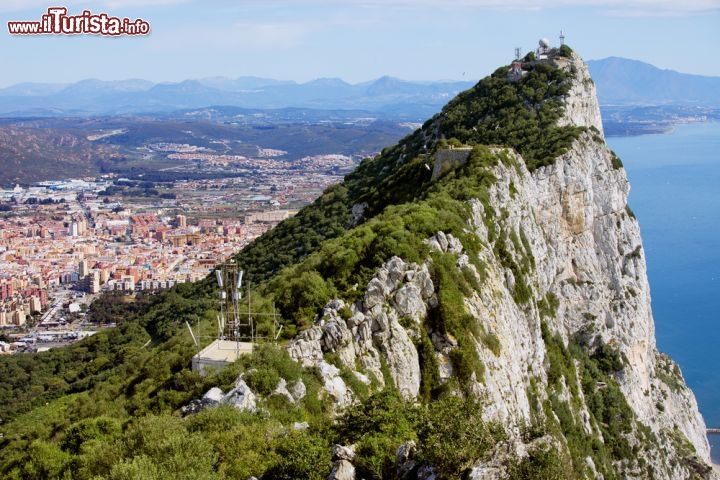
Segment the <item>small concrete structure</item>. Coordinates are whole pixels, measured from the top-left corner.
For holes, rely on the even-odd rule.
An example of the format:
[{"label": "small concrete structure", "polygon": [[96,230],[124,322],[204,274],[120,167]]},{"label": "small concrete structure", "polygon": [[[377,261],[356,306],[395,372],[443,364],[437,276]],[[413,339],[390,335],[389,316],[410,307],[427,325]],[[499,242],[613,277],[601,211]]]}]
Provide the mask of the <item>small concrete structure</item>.
[{"label": "small concrete structure", "polygon": [[432,174],[432,180],[435,180],[440,177],[443,173],[466,163],[473,148],[469,146],[464,146],[438,150],[435,156],[435,162]]},{"label": "small concrete structure", "polygon": [[192,358],[192,370],[203,375],[207,373],[218,372],[227,365],[234,362],[241,355],[251,353],[253,349],[253,344],[249,342],[239,342],[228,340],[216,340]]}]

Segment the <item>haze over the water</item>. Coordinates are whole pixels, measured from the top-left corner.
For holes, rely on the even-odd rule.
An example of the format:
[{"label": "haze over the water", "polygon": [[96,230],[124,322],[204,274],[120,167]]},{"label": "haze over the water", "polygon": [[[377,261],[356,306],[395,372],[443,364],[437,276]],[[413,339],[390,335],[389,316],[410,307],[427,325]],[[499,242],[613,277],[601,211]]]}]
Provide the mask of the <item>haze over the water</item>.
[{"label": "haze over the water", "polygon": [[140,18],[151,24],[148,36],[52,35],[9,35],[7,25],[8,21],[38,21],[56,2],[33,0],[0,0],[3,61],[0,88],[21,82],[72,82],[87,78],[107,80],[142,78],[154,81],[172,81],[213,76],[235,77],[249,75],[301,81],[324,77],[338,77],[353,83],[388,75],[409,80],[471,80],[481,78],[512,58],[516,45],[525,52],[536,47],[539,36],[548,37],[556,46],[561,28],[565,31],[567,42],[587,60],[615,56],[640,59],[662,68],[704,75],[720,76],[720,63],[708,59],[709,50],[720,43],[720,0],[537,0],[246,0],[238,3],[219,0],[73,0],[61,2],[72,16],[87,10],[133,20]]}]

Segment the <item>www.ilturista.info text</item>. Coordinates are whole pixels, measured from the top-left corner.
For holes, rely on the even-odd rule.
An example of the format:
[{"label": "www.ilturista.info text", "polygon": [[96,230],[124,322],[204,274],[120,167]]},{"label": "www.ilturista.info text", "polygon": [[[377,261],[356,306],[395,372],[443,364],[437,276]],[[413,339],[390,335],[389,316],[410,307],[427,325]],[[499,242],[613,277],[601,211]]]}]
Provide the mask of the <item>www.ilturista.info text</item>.
[{"label": "www.ilturista.info text", "polygon": [[127,18],[121,18],[110,16],[106,13],[94,14],[85,9],[80,15],[67,15],[67,7],[52,7],[47,9],[47,13],[43,14],[40,21],[14,21],[8,22],[8,30],[10,34],[28,35],[51,34],[90,34],[115,36],[122,35],[147,35],[150,31],[150,24],[142,19],[131,20]]}]

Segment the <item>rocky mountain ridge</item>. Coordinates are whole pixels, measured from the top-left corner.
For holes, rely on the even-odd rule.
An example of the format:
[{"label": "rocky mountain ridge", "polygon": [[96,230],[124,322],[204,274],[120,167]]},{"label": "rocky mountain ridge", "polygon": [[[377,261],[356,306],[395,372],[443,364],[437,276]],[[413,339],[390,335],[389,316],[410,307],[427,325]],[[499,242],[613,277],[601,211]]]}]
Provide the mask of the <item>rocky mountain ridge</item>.
[{"label": "rocky mountain ridge", "polygon": [[[470,276],[478,287],[464,297],[464,309],[482,333],[473,337],[473,346],[484,368],[482,375],[472,374],[464,390],[483,399],[485,420],[501,422],[509,432],[515,455],[527,447],[519,432],[544,412],[558,419],[558,404],[571,404],[570,419],[585,435],[609,443],[609,433],[624,438],[634,455],[613,460],[611,468],[626,478],[719,478],[711,472],[705,426],[692,393],[685,385],[676,364],[656,350],[644,254],[638,224],[627,204],[629,185],[624,169],[605,144],[594,85],[582,60],[574,54],[570,60],[559,59],[557,67],[573,72],[572,86],[563,100],[564,113],[558,124],[582,127],[584,131],[554,163],[529,171],[523,159],[514,151],[496,147],[492,153],[506,158],[491,169],[494,177],[486,203],[474,198],[467,202],[470,212],[466,228],[484,247],[472,262],[459,239],[440,231],[426,240],[433,251],[454,256],[457,277]],[[324,354],[332,354],[369,387],[373,376],[382,384],[392,382],[406,398],[417,399],[421,383],[420,349],[417,340],[430,311],[437,308],[440,291],[429,273],[435,256],[418,265],[393,256],[369,281],[362,299],[348,305],[339,298],[328,303],[314,326],[300,333],[288,348],[290,355],[304,365],[327,370]],[[610,388],[604,379],[591,382],[592,393],[581,387],[581,360],[572,359],[574,378],[556,374],[549,344],[554,334],[564,347],[574,343],[596,357],[599,351],[613,351],[618,364],[609,372],[632,412],[627,414],[628,430],[612,433],[603,422],[588,395]],[[459,347],[455,337],[432,326],[428,332],[442,383],[456,375],[452,352]],[[338,379],[327,377],[328,391],[340,408],[352,402],[351,388],[337,388]],[[586,478],[607,478],[608,471],[589,455],[582,473]],[[503,468],[480,465],[475,466],[470,478],[502,478]],[[572,449],[570,436],[555,436],[561,448]],[[530,293],[518,299],[518,283]],[[488,224],[488,206],[496,212]],[[512,260],[499,259],[498,250]]]}]

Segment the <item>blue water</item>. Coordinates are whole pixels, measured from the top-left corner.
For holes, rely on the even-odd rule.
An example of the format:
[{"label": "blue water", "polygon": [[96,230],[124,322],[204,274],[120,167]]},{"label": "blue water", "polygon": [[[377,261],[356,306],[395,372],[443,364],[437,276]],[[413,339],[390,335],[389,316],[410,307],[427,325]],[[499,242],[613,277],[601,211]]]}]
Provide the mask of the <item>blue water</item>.
[{"label": "blue water", "polygon": [[716,465],[720,465],[720,434],[712,434],[708,436],[711,449],[711,454],[712,460]]},{"label": "blue water", "polygon": [[[720,122],[678,126],[672,134],[609,138],[608,143],[624,162],[631,184],[630,205],[639,220],[646,254],[658,348],[672,356],[679,363],[686,381],[695,394],[708,427],[720,427]],[[717,445],[713,452],[713,457],[719,457],[720,438],[712,435],[711,442]]]}]

